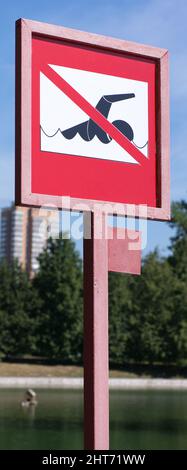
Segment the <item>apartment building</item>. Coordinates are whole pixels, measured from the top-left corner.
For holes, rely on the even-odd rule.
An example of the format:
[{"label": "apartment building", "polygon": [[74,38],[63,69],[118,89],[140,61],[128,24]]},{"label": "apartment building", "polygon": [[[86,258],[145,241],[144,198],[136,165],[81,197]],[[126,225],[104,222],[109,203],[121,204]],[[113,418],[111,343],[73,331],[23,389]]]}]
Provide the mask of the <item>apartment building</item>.
[{"label": "apartment building", "polygon": [[15,258],[32,277],[38,268],[38,256],[42,251],[46,245],[47,239],[49,236],[58,237],[59,231],[59,215],[58,211],[45,209],[25,208],[12,205],[11,207],[3,208],[1,212],[0,239],[0,259],[5,258],[10,264]]}]

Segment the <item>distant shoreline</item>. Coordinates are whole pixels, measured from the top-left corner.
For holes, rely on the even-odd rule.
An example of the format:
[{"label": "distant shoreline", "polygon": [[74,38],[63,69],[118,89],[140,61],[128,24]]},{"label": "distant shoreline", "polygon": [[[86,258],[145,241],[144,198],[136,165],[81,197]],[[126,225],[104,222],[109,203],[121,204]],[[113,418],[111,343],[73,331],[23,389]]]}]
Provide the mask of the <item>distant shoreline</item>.
[{"label": "distant shoreline", "polygon": [[[66,389],[83,389],[83,378],[63,377],[11,377],[0,377],[0,389],[19,388],[27,388],[31,387],[35,388]],[[187,390],[187,379],[180,379],[138,378],[110,378],[109,382],[109,386],[111,390]]]}]

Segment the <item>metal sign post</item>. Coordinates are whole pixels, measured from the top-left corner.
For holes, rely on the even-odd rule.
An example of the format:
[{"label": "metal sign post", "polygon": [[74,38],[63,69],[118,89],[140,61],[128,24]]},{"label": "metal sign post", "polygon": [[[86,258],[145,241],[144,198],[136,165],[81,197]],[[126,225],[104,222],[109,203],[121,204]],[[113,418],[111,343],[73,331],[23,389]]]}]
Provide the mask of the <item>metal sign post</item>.
[{"label": "metal sign post", "polygon": [[84,217],[85,230],[91,231],[90,238],[84,238],[84,439],[85,449],[109,449],[109,407],[108,384],[108,240],[104,237],[98,239],[98,224],[99,214],[93,213],[87,213]]},{"label": "metal sign post", "polygon": [[[129,235],[133,233],[133,239],[136,240],[136,250],[132,251],[132,257],[128,245],[127,231],[123,229],[118,229],[109,228],[107,224],[107,216],[99,212],[93,212],[84,214],[84,329],[84,437],[85,449],[94,449],[105,450],[109,449],[109,376],[108,371],[109,367],[108,348],[108,270],[113,271],[140,274],[141,266],[141,242],[139,232],[129,231]],[[116,237],[120,235],[120,240]]]}]

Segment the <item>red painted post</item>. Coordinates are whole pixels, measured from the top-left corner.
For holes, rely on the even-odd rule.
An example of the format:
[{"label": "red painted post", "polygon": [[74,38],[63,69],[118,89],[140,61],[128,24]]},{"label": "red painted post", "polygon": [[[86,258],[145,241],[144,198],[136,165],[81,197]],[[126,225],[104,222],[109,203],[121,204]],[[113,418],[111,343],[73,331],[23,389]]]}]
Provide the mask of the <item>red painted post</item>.
[{"label": "red painted post", "polygon": [[84,214],[84,222],[85,236],[89,236],[89,226],[91,238],[84,238],[84,441],[85,449],[90,450],[105,450],[109,449],[109,397],[108,374],[108,242],[104,234],[102,238],[98,239],[98,229],[101,219],[102,221],[101,226],[105,221],[105,216],[100,213],[92,213]]}]

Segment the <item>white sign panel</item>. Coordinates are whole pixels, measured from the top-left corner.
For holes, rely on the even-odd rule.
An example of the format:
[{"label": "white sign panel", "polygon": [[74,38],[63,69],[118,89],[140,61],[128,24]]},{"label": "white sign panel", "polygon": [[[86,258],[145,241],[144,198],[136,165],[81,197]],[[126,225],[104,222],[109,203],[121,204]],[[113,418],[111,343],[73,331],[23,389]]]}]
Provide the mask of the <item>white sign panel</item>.
[{"label": "white sign panel", "polygon": [[[93,158],[125,162],[137,164],[137,161],[102,129],[89,118],[90,117],[40,71],[40,127],[41,151],[76,156],[83,156]],[[148,156],[148,82],[134,80],[98,73],[49,64],[52,69],[78,92],[95,108],[127,137],[136,148],[146,157]]]}]

